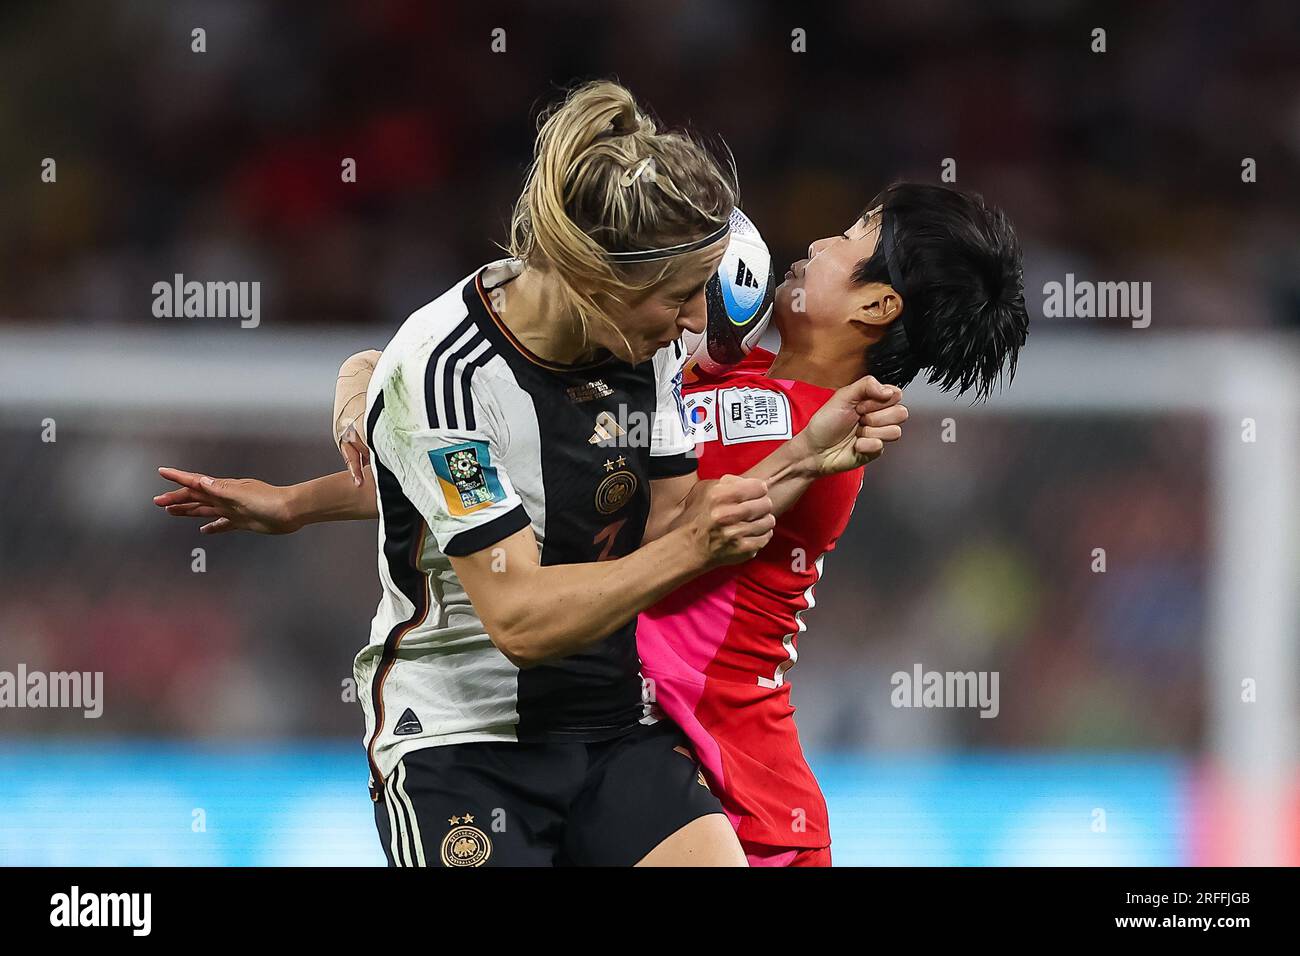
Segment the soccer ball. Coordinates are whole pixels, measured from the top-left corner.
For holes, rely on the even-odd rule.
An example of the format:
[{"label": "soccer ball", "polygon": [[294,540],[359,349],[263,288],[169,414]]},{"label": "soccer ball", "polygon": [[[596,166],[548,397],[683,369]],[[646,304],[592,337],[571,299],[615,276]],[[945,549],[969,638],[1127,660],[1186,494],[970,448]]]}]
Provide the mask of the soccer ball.
[{"label": "soccer ball", "polygon": [[774,296],[775,280],[770,253],[757,228],[738,208],[732,211],[729,244],[717,271],[706,284],[707,323],[704,333],[683,332],[682,341],[687,357],[684,374],[689,381],[700,373],[715,374],[740,362],[760,340],[770,320]]}]

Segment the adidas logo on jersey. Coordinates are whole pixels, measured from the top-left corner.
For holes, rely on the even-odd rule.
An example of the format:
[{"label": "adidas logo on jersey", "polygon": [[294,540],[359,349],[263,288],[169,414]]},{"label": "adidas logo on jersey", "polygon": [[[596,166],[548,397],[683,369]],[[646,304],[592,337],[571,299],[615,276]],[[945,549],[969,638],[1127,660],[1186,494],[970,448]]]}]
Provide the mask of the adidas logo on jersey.
[{"label": "adidas logo on jersey", "polygon": [[407,708],[400,717],[396,726],[393,731],[394,735],[411,735],[418,734],[423,732],[423,728],[419,719],[410,708]]},{"label": "adidas logo on jersey", "polygon": [[626,430],[618,420],[609,411],[602,411],[597,417],[593,434],[588,440],[588,444],[601,444],[612,443],[626,434]]},{"label": "adidas logo on jersey", "polygon": [[609,411],[601,411],[596,418],[594,430],[587,442],[594,445],[625,448],[649,448],[655,435],[655,429],[661,427],[656,416],[635,408],[629,409],[625,404],[620,404],[617,409],[617,416]]}]

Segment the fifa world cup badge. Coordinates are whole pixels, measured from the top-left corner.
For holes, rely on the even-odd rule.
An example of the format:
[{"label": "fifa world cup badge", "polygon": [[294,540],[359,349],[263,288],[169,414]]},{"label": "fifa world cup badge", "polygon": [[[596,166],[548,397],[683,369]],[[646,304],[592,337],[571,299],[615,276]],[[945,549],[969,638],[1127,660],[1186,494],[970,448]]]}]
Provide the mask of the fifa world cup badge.
[{"label": "fifa world cup badge", "polygon": [[486,442],[471,441],[429,451],[428,454],[450,513],[455,516],[470,514],[506,498],[505,493],[492,464]]}]

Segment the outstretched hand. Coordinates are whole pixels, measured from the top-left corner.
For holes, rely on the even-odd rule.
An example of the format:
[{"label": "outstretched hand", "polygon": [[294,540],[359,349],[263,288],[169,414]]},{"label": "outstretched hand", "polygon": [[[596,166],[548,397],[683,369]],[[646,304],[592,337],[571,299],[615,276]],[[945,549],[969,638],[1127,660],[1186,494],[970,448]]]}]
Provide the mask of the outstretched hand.
[{"label": "outstretched hand", "polygon": [[181,487],[154,497],[153,502],[172,516],[211,519],[198,529],[204,534],[215,534],[235,530],[244,530],[264,534],[286,534],[296,531],[301,525],[292,519],[288,499],[289,489],[271,485],[255,479],[218,478],[162,466],[158,470],[161,477]]}]

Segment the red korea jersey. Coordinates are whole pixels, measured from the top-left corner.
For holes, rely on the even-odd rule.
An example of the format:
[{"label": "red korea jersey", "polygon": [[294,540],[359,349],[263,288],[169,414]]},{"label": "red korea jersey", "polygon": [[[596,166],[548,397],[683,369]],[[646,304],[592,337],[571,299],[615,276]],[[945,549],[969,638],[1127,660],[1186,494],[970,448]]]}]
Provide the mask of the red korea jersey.
[{"label": "red korea jersey", "polygon": [[[769,544],[750,562],[715,569],[680,588],[640,616],[637,633],[643,675],[652,682],[653,700],[690,737],[713,792],[719,796],[742,841],[775,847],[818,848],[831,844],[825,801],[803,754],[794,722],[787,676],[798,658],[803,613],[814,605],[813,589],[821,574],[824,559],[846,527],[863,479],[862,469],[819,479],[779,521]],[[745,472],[804,427],[833,391],[801,382],[766,378],[774,354],[757,348],[736,368],[683,387],[686,416],[693,428],[702,481]]]}]

